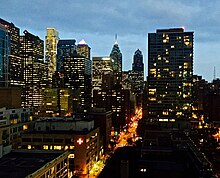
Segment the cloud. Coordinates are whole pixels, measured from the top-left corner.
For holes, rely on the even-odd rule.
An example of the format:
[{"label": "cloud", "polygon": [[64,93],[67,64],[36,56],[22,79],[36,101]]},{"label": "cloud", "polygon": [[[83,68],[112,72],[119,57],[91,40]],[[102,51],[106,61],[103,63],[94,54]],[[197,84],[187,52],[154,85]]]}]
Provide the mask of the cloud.
[{"label": "cloud", "polygon": [[[126,64],[125,69],[130,69],[134,51],[138,48],[142,49],[146,59],[147,53],[147,33],[153,32],[157,29],[164,28],[180,27],[185,26],[187,31],[195,31],[195,46],[197,45],[195,53],[204,55],[197,55],[203,62],[207,58],[212,58],[213,63],[218,63],[218,43],[220,40],[220,35],[219,31],[220,27],[220,13],[219,9],[220,5],[220,1],[216,0],[209,1],[205,0],[143,0],[128,0],[124,1],[112,0],[95,0],[91,1],[85,0],[33,0],[29,1],[25,0],[1,0],[0,12],[2,18],[12,22],[23,30],[26,29],[44,39],[47,27],[54,27],[58,29],[61,38],[74,38],[78,40],[84,38],[90,45],[95,55],[108,55],[112,47],[114,39],[114,34],[117,33],[119,37],[119,44]],[[206,64],[195,63],[199,66],[198,69]],[[214,43],[215,49],[209,50]],[[215,54],[208,54],[211,52]]]}]

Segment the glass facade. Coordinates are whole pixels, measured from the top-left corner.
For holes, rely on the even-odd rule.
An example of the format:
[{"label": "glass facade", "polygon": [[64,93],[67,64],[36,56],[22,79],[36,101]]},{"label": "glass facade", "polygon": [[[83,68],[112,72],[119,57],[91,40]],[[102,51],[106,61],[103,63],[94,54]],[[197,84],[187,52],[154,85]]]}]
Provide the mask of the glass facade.
[{"label": "glass facade", "polygon": [[10,49],[10,40],[7,31],[7,29],[3,26],[1,24],[0,29],[0,86],[3,87],[4,87],[8,85],[8,68]]},{"label": "glass facade", "polygon": [[23,87],[22,94],[22,104],[23,106],[32,107],[37,107],[41,106],[43,97],[43,90],[45,89],[46,81],[46,65],[43,60],[44,52],[44,42],[39,37],[32,34],[25,30],[24,35],[20,37],[21,47],[21,55],[23,59],[24,73],[24,81],[25,83]]}]

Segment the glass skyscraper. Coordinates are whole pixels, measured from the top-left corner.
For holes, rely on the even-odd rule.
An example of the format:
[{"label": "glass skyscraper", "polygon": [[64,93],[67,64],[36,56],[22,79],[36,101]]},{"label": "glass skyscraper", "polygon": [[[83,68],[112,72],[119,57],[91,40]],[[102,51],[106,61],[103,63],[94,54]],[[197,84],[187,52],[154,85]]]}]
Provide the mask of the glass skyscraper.
[{"label": "glass skyscraper", "polygon": [[191,90],[192,86],[193,66],[193,32],[184,32],[184,28],[175,28],[173,29],[165,29],[157,30],[156,33],[149,33],[148,36],[148,109],[147,118],[151,121],[168,122],[183,121],[191,119],[192,96],[192,92]]},{"label": "glass skyscraper", "polygon": [[0,24],[2,24],[6,29],[8,36],[8,40],[10,40],[10,45],[9,43],[10,49],[10,54],[8,54],[8,71],[6,77],[7,77],[7,81],[5,84],[10,87],[16,86],[20,86],[24,84],[23,75],[23,73],[21,69],[22,67],[22,60],[20,56],[20,38],[19,40],[20,33],[20,29],[13,24],[14,23],[10,23],[0,18]]},{"label": "glass skyscraper", "polygon": [[9,62],[10,46],[10,41],[7,30],[4,26],[0,24],[0,87],[7,87],[8,85],[8,74]]}]

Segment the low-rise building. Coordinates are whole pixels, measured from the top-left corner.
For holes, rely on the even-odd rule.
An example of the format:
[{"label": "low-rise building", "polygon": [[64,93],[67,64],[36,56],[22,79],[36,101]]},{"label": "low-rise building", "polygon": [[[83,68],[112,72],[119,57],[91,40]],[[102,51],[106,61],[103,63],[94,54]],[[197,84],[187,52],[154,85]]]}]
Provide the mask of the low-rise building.
[{"label": "low-rise building", "polygon": [[62,118],[60,117],[43,117],[36,121],[33,130],[22,134],[22,149],[57,150],[68,150],[71,152],[70,161],[70,170],[75,171],[80,174],[87,174],[92,167],[95,162],[99,159],[100,151],[100,135],[99,128],[94,128],[94,120],[86,120],[78,119],[67,117]]},{"label": "low-rise building", "polygon": [[42,150],[38,151],[34,150],[13,150],[12,152],[4,156],[0,159],[0,177],[4,177],[29,178],[40,178],[45,177],[56,178],[54,177],[66,178],[71,177],[71,175],[68,169],[69,169],[69,159],[68,161],[69,152],[59,151],[48,151]]}]

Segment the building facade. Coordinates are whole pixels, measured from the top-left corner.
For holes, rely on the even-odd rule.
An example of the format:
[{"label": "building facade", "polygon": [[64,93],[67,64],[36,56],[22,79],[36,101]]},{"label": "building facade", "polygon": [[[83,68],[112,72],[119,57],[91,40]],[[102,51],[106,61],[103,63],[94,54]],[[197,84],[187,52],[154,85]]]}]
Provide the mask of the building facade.
[{"label": "building facade", "polygon": [[57,59],[57,45],[59,40],[58,31],[54,28],[47,28],[47,34],[45,39],[46,41],[45,51],[47,67],[47,74],[48,86],[51,86],[52,84],[52,78],[55,73],[56,69],[57,62],[56,57]]},{"label": "building facade", "polygon": [[0,27],[0,86],[3,87],[7,87],[8,85],[9,69],[9,62],[10,46],[10,41],[7,29],[2,25]]},{"label": "building facade", "polygon": [[69,150],[72,155],[72,162],[70,159],[70,169],[76,171],[80,174],[87,174],[99,158],[100,154],[100,146],[99,141],[100,135],[99,128],[94,128],[94,120],[87,120],[75,119],[68,117],[64,118],[50,117],[45,118],[41,118],[35,123],[34,130],[22,134],[22,148],[26,149],[51,150]]},{"label": "building facade", "polygon": [[117,39],[117,35],[116,34],[115,41],[115,42],[111,51],[110,56],[113,60],[113,71],[115,78],[115,82],[114,80],[115,84],[113,85],[120,85],[122,80],[122,54],[119,48],[119,47]]},{"label": "building facade", "polygon": [[23,73],[21,69],[22,67],[22,60],[20,56],[20,41],[19,37],[20,33],[20,29],[17,27],[12,23],[10,23],[0,18],[0,24],[3,25],[6,30],[7,38],[5,42],[6,43],[0,43],[3,44],[8,45],[7,50],[5,50],[6,55],[4,56],[8,58],[7,59],[4,64],[7,70],[5,73],[5,84],[0,86],[11,87],[12,86],[19,86],[23,85]]},{"label": "building facade", "polygon": [[[78,105],[84,108],[89,108],[91,105],[91,95],[92,91],[91,76],[91,62],[90,58],[86,58],[90,56],[90,54],[84,53],[82,51],[82,55],[78,54],[76,49],[75,40],[60,40],[58,44],[58,71],[59,71],[64,74],[63,75],[64,83],[64,87],[72,89],[74,93],[78,93],[79,96]],[[84,49],[85,45],[85,43],[82,48]],[[73,109],[77,111],[77,108]],[[80,48],[82,47],[77,47]]]},{"label": "building facade", "polygon": [[24,84],[22,92],[22,106],[31,107],[37,107],[41,106],[43,97],[42,93],[46,86],[46,65],[43,60],[44,56],[44,42],[39,37],[32,34],[25,30],[23,36],[20,36],[21,50],[21,55],[23,62],[23,66]]},{"label": "building facade", "polygon": [[15,149],[21,146],[20,137],[21,133],[28,129],[31,123],[32,119],[32,110],[28,108],[21,108],[13,109],[1,108],[0,111],[0,157],[10,152],[12,148]]},{"label": "building facade", "polygon": [[167,29],[157,30],[156,33],[149,33],[148,36],[148,114],[147,118],[151,121],[172,122],[179,120],[187,120],[191,118],[192,97],[192,93],[191,89],[192,87],[193,65],[193,32],[184,32],[184,28],[178,28],[176,29]]}]

